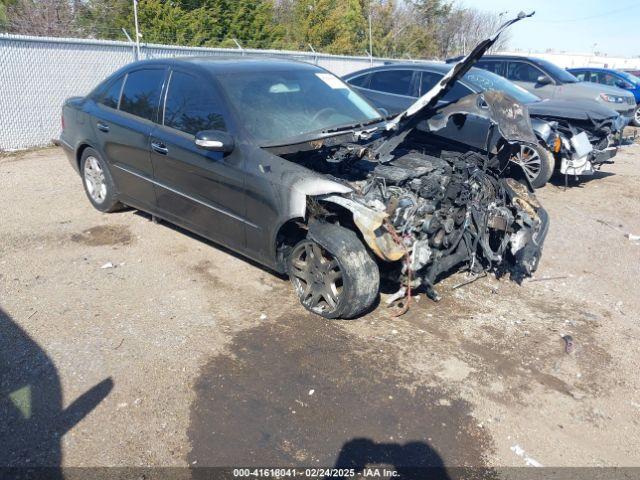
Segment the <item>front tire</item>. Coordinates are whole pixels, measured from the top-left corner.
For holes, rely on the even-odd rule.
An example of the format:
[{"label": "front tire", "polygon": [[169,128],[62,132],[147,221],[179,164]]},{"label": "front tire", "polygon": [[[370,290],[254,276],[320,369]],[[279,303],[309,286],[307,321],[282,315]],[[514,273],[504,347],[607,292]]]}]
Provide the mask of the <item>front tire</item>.
[{"label": "front tire", "polygon": [[541,145],[521,144],[515,154],[513,159],[516,163],[520,164],[524,171],[532,186],[537,189],[543,187],[549,180],[553,174],[555,166],[555,159],[550,151],[549,151]]},{"label": "front tire", "polygon": [[640,127],[640,103],[636,108],[634,114],[634,116],[631,122],[635,127]]},{"label": "front tire", "polygon": [[102,212],[109,213],[122,209],[123,205],[118,200],[116,187],[107,165],[98,152],[91,148],[87,148],[83,151],[80,163],[80,169],[85,192],[89,200],[96,209]]},{"label": "front tire", "polygon": [[352,231],[337,225],[321,223],[311,225],[308,237],[296,244],[288,258],[287,265],[290,279],[302,305],[308,310],[325,318],[352,318],[364,312],[373,304],[379,293],[379,269],[356,234]]}]

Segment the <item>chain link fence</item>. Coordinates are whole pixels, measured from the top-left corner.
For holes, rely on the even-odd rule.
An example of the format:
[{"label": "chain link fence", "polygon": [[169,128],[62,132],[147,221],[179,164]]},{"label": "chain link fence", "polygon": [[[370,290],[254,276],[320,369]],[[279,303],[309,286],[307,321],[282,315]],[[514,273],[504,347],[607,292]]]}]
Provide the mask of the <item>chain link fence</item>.
[{"label": "chain link fence", "polygon": [[[62,103],[68,97],[85,95],[103,79],[117,69],[135,60],[136,49],[130,42],[77,39],[68,39],[0,34],[0,151],[9,151],[47,145],[60,134],[60,116]],[[269,50],[205,48],[141,44],[140,59],[185,56],[254,56],[286,58],[313,63],[325,68],[339,76],[371,66],[380,65],[391,59],[331,55],[303,52]]]}]

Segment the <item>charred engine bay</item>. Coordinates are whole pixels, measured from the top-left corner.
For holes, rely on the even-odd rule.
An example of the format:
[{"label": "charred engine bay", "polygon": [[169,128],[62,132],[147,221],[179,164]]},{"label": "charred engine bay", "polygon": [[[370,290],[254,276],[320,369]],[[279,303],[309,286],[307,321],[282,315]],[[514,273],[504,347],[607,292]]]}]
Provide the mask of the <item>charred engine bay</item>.
[{"label": "charred engine bay", "polygon": [[[423,286],[432,299],[439,298],[433,287],[439,278],[446,273],[465,269],[475,274],[490,270],[499,275],[507,273],[518,283],[536,269],[547,227],[546,213],[526,187],[514,179],[501,176],[497,162],[475,152],[434,148],[409,136],[392,154],[392,159],[383,163],[370,160],[353,148],[350,156],[332,149],[322,149],[287,155],[287,159],[306,166],[352,188],[355,192],[341,196],[358,205],[351,208],[355,222],[366,242],[379,259],[381,275],[411,288]],[[341,201],[333,198],[316,198],[310,203],[309,218],[322,221],[339,221],[340,216],[335,207]]]}]

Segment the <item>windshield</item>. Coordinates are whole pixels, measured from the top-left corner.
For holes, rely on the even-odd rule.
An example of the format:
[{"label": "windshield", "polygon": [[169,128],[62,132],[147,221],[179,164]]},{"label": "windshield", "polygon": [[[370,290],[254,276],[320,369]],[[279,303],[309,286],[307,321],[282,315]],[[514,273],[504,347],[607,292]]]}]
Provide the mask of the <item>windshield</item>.
[{"label": "windshield", "polygon": [[569,72],[550,62],[542,59],[535,59],[534,63],[538,65],[544,69],[549,74],[555,79],[563,83],[577,83],[578,79],[574,75]]},{"label": "windshield", "polygon": [[463,80],[476,89],[482,92],[490,90],[502,91],[522,103],[526,104],[538,102],[540,98],[521,87],[500,76],[485,70],[477,68],[472,68],[468,73],[464,75]]},{"label": "windshield", "polygon": [[311,133],[320,132],[342,126],[357,124],[366,124],[381,120],[379,113],[340,79],[329,73],[319,70],[294,69],[287,71],[245,72],[224,74],[217,76],[242,124],[258,142],[267,143],[298,137]]},{"label": "windshield", "polygon": [[636,86],[640,85],[640,78],[630,73],[623,71],[618,71],[619,75],[623,77],[626,80]]}]

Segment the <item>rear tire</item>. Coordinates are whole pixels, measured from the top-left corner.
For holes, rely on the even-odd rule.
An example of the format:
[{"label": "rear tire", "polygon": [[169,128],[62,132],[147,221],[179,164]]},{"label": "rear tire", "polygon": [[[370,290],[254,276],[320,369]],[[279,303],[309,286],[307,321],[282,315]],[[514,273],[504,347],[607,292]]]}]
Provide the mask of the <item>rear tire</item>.
[{"label": "rear tire", "polygon": [[292,283],[302,305],[308,310],[325,318],[352,318],[366,311],[377,298],[379,291],[379,269],[358,237],[353,231],[337,225],[322,223],[316,223],[310,226],[308,237],[295,245],[287,260],[287,268]]},{"label": "rear tire", "polygon": [[84,188],[88,198],[92,205],[98,210],[102,212],[108,213],[120,210],[125,207],[118,200],[116,187],[107,165],[98,152],[91,148],[87,148],[83,151],[80,163],[80,170]]}]

